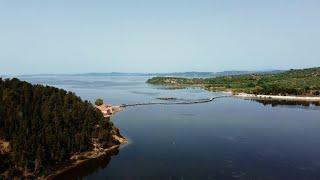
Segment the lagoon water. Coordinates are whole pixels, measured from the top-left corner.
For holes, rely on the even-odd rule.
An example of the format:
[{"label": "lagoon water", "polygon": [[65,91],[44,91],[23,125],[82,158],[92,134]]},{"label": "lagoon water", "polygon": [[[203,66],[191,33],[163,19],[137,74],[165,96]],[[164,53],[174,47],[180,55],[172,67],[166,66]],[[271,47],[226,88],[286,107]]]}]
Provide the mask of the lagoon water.
[{"label": "lagoon water", "polygon": [[[258,102],[234,98],[222,98],[209,103],[186,105],[159,105],[128,107],[113,117],[112,121],[120,130],[122,134],[130,139],[130,143],[122,148],[113,157],[105,157],[98,160],[94,160],[86,165],[69,173],[66,177],[93,179],[125,180],[138,179],[180,179],[275,179],[320,179],[320,108],[316,106],[309,106],[295,105],[287,106],[283,105],[277,106],[266,105]],[[199,89],[166,89],[145,84],[148,77],[138,76],[48,76],[22,76],[18,78],[34,83],[47,84],[75,92],[84,99],[93,101],[97,98],[103,98],[106,102],[114,104],[128,104],[142,102],[157,102],[159,97],[174,97],[188,99],[210,98],[222,94],[209,92]]]}]

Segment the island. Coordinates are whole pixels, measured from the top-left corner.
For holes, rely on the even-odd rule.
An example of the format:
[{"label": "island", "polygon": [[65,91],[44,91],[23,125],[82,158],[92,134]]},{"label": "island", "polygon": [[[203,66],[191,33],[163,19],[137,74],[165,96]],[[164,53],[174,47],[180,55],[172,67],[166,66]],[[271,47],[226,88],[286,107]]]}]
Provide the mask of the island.
[{"label": "island", "polygon": [[206,78],[192,78],[170,77],[153,77],[146,82],[153,85],[160,85],[175,88],[198,87],[211,91],[222,91],[230,93],[237,97],[240,97],[254,99],[271,99],[307,101],[320,101],[320,66],[315,68],[301,69],[293,69],[286,71],[282,71],[270,73],[256,73],[239,75],[235,75]]},{"label": "island", "polygon": [[21,81],[18,78],[6,79],[0,79],[0,179],[33,179],[40,178],[50,179],[63,172],[93,158],[97,158],[119,148],[120,145],[126,143],[126,139],[121,134],[111,121],[109,116],[104,117],[104,114],[89,101],[83,100],[74,93],[53,87],[40,85],[33,85],[27,82]]}]

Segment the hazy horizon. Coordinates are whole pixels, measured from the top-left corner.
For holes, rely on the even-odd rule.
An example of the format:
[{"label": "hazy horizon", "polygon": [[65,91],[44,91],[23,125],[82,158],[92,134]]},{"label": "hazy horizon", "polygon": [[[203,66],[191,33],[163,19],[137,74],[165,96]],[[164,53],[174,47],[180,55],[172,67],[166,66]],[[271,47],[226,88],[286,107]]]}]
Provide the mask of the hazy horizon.
[{"label": "hazy horizon", "polygon": [[268,68],[247,69],[242,69],[244,70],[238,69],[227,69],[219,71],[195,71],[191,70],[183,71],[168,71],[150,72],[152,71],[146,72],[138,72],[134,71],[130,72],[122,71],[107,71],[103,72],[103,71],[98,72],[100,71],[76,72],[56,73],[55,72],[49,73],[44,72],[42,73],[10,73],[6,74],[0,73],[0,76],[22,76],[27,75],[25,76],[40,75],[70,75],[97,74],[103,74],[120,73],[127,74],[125,73],[132,74],[161,74],[180,73],[213,73],[230,72],[234,71],[253,72],[263,72],[282,71],[286,71],[292,69],[298,70],[299,69],[303,69],[316,68],[320,67],[320,66],[306,66],[304,67],[296,67],[282,69]]},{"label": "hazy horizon", "polygon": [[153,74],[164,74],[183,73],[215,73],[234,72],[238,72],[236,71],[243,72],[265,72],[282,71],[286,71],[292,69],[302,69],[315,68],[313,67],[306,67],[304,68],[300,68],[280,69],[266,69],[246,70],[236,70],[236,69],[217,71],[183,71],[163,72],[123,72],[119,71],[109,72],[89,72],[69,73],[28,73],[22,74],[24,73],[14,74],[0,74],[0,78],[1,76],[5,77],[24,76],[28,76],[47,75],[67,75],[65,76],[74,75],[78,75],[97,74],[113,74],[111,73],[120,74],[140,74],[144,75]]},{"label": "hazy horizon", "polygon": [[281,1],[273,0],[265,2],[249,0],[240,1],[232,0],[227,1],[191,0],[186,1],[178,0],[149,1],[145,0],[105,1],[97,0],[88,2],[83,0],[58,1],[42,1],[2,0],[0,4],[0,65],[0,74],[16,75],[27,74],[63,74],[119,72],[138,73],[152,73],[187,72],[191,71],[204,72],[272,70],[297,69],[320,66],[320,53],[318,49],[320,45],[320,2],[315,0],[287,0]]}]

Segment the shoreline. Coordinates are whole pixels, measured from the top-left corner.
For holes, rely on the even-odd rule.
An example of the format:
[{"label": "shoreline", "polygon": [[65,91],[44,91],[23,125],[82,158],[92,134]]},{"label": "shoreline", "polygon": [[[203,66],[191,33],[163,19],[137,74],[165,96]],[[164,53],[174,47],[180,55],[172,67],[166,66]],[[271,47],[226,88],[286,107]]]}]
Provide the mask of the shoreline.
[{"label": "shoreline", "polygon": [[252,99],[269,100],[279,100],[292,101],[296,101],[313,102],[320,102],[320,95],[319,97],[313,96],[290,96],[272,95],[259,95],[243,93],[239,93],[239,94],[232,95],[235,97],[247,99]]},{"label": "shoreline", "polygon": [[[119,144],[118,145],[114,145],[110,147],[104,149],[98,146],[95,146],[93,150],[84,152],[80,154],[71,156],[70,159],[71,161],[74,160],[70,164],[62,166],[51,173],[42,177],[39,178],[42,179],[55,179],[56,177],[68,172],[69,171],[82,165],[86,163],[91,160],[100,158],[118,150],[122,148],[126,145],[130,144],[130,143],[129,139],[125,137],[120,134],[119,130],[117,130],[119,131],[112,135],[113,140],[118,142]],[[100,106],[96,106],[97,109],[99,109],[106,119],[111,117],[122,110],[121,106],[116,106],[110,105],[110,108],[112,108],[112,113],[107,115],[103,112],[103,109],[97,108]]]},{"label": "shoreline", "polygon": [[320,102],[320,96],[300,96],[290,95],[286,96],[282,95],[274,95],[256,94],[240,93],[236,93],[230,89],[226,89],[218,91],[212,91],[208,89],[206,89],[200,86],[194,86],[192,87],[197,87],[205,90],[213,92],[217,92],[229,95],[233,97],[245,99],[267,100],[275,100],[294,101],[313,102]]},{"label": "shoreline", "polygon": [[84,164],[93,159],[97,159],[101,157],[109,154],[122,148],[122,146],[123,146],[129,143],[130,142],[126,139],[128,138],[121,138],[124,140],[118,145],[114,145],[108,148],[103,149],[101,152],[89,151],[83,153],[97,153],[83,159],[77,160],[71,163],[71,164],[60,168],[55,171],[54,171],[48,175],[45,176],[39,179],[54,179],[58,176],[63,174],[67,172]]},{"label": "shoreline", "polygon": [[290,95],[286,96],[282,95],[274,95],[256,94],[240,93],[236,93],[231,89],[227,89],[215,91],[213,91],[209,89],[207,89],[201,86],[196,86],[198,85],[191,87],[196,87],[209,91],[214,92],[218,92],[229,95],[233,97],[247,99],[266,100],[275,100],[294,101],[313,102],[320,102],[320,96],[300,96]]},{"label": "shoreline", "polygon": [[[300,96],[290,95],[286,96],[282,95],[273,95],[257,94],[240,93],[236,93],[231,89],[227,88],[219,90],[215,89],[205,88],[204,86],[200,85],[187,85],[179,86],[175,85],[172,87],[177,88],[177,87],[182,88],[198,88],[211,92],[217,92],[229,95],[233,97],[245,99],[267,100],[275,100],[292,101],[311,102],[320,102],[320,96]],[[167,85],[170,86],[172,85]]]}]

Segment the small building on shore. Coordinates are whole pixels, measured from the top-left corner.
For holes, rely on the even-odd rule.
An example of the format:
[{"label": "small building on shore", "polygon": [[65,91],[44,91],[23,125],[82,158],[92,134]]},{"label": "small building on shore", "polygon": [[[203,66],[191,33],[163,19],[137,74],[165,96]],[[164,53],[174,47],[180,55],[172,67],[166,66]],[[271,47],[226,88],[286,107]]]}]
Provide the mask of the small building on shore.
[{"label": "small building on shore", "polygon": [[113,113],[113,106],[109,104],[103,104],[99,106],[96,106],[96,108],[100,110],[105,118],[106,118],[110,117]]}]

